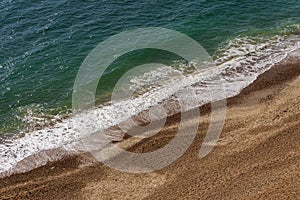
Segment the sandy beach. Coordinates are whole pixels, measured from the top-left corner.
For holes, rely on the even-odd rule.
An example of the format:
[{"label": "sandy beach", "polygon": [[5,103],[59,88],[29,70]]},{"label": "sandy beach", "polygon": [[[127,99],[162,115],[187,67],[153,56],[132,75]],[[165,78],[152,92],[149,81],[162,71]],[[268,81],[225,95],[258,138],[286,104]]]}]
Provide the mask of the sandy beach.
[{"label": "sandy beach", "polygon": [[[181,158],[171,165],[158,171],[141,174],[132,174],[118,171],[96,162],[89,155],[71,156],[65,159],[39,168],[23,174],[17,174],[0,180],[0,199],[152,199],[287,199],[285,198],[296,199],[300,197],[300,109],[299,103],[300,97],[300,60],[290,58],[283,61],[262,75],[252,84],[243,90],[238,96],[228,99],[228,107],[226,121],[221,137],[213,151],[203,159],[198,159],[198,153],[209,124],[210,114],[208,105],[201,107],[202,118],[193,120],[200,120],[200,124],[196,138],[186,153]],[[131,152],[149,152],[159,148],[172,139],[179,125],[179,114],[168,118],[167,125],[154,137],[135,143],[132,137],[120,143]]]}]

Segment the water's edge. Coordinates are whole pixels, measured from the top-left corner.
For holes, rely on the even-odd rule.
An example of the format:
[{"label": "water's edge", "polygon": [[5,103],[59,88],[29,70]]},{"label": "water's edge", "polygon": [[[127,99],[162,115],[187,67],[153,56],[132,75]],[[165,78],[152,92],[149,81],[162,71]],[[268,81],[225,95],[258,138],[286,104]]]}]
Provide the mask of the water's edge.
[{"label": "water's edge", "polygon": [[[300,55],[296,51],[300,46],[298,35],[293,37],[282,39],[259,45],[252,45],[248,43],[247,49],[243,52],[239,50],[228,49],[216,62],[218,67],[210,71],[204,76],[193,75],[182,84],[180,90],[174,90],[174,92],[169,98],[157,99],[158,94],[154,93],[150,99],[140,98],[139,100],[143,102],[149,102],[145,106],[135,110],[135,112],[130,112],[125,116],[115,111],[120,109],[120,105],[116,106],[112,105],[100,108],[96,108],[87,112],[82,113],[63,120],[59,123],[51,127],[47,127],[41,130],[37,130],[27,134],[23,137],[0,145],[0,178],[17,173],[22,173],[44,165],[49,162],[61,159],[65,156],[84,152],[84,147],[76,145],[90,133],[100,129],[97,125],[101,124],[100,130],[109,130],[109,127],[116,126],[130,118],[137,115],[160,102],[166,104],[180,91],[191,85],[195,93],[199,95],[199,106],[206,104],[211,100],[215,101],[220,100],[217,95],[215,99],[205,98],[205,94],[209,94],[206,84],[216,85],[221,82],[225,85],[227,98],[238,95],[241,91],[255,81],[257,77],[271,68],[275,65],[285,61],[287,57],[296,57]],[[103,147],[110,141],[121,141],[124,133],[110,131],[110,135],[103,136]],[[168,114],[169,116],[181,111],[174,107],[169,107]],[[130,105],[127,101],[126,103],[121,105],[124,112]],[[84,124],[84,132],[82,127],[77,127],[80,120],[80,124]],[[131,105],[139,105],[139,101],[135,104]]]}]

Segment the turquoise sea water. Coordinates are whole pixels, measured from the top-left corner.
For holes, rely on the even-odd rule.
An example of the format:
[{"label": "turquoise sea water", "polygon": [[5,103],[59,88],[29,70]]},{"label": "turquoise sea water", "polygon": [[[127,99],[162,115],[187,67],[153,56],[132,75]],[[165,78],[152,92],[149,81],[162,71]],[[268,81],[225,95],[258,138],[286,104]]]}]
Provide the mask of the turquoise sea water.
[{"label": "turquoise sea water", "polygon": [[[67,113],[71,106],[72,89],[77,72],[84,59],[93,48],[102,41],[117,33],[135,28],[148,27],[161,27],[175,30],[184,33],[197,41],[215,58],[221,58],[225,48],[230,48],[231,42],[239,38],[253,38],[252,43],[277,36],[300,34],[300,0],[281,1],[277,0],[252,0],[220,0],[198,1],[172,0],[160,1],[150,0],[134,1],[130,0],[118,1],[69,1],[65,0],[49,1],[22,1],[2,0],[0,4],[0,84],[0,134],[9,133],[16,133],[35,123],[38,118],[52,118],[56,115]],[[106,73],[101,82],[98,93],[99,102],[109,96],[116,80],[126,71],[138,64],[166,60],[170,61],[170,55],[165,55],[158,51],[146,50],[138,54],[130,55],[115,62]]]}]

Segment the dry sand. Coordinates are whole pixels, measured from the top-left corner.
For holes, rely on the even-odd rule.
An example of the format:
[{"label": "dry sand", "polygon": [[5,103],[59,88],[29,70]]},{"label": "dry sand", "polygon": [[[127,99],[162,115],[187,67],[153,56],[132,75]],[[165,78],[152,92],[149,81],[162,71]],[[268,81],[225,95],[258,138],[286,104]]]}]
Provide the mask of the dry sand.
[{"label": "dry sand", "polygon": [[[150,173],[140,174],[131,174],[114,170],[99,163],[88,166],[81,166],[82,156],[71,157],[61,161],[49,164],[24,174],[16,175],[0,180],[0,199],[151,199],[255,199],[259,198],[268,199],[300,199],[300,107],[299,103],[300,97],[300,65],[294,62],[286,60],[260,76],[254,83],[242,91],[238,96],[228,99],[228,107],[226,121],[221,137],[213,151],[205,158],[199,160],[198,155],[201,143],[206,133],[209,122],[209,106],[204,106],[200,109],[205,115],[199,119],[200,123],[198,134],[194,142],[183,156],[173,164],[161,170]],[[176,132],[178,125],[179,115],[169,117],[167,125],[158,135],[152,138],[143,140],[128,149],[133,152],[147,152],[160,148],[170,140]],[[122,146],[127,146],[134,140],[130,138],[123,142]]]}]

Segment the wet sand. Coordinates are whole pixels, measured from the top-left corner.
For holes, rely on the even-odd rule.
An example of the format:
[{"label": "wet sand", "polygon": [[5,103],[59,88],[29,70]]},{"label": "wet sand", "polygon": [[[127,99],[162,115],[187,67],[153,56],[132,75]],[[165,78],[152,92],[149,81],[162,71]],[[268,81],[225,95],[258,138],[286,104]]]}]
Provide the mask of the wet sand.
[{"label": "wet sand", "polygon": [[[118,171],[96,162],[88,155],[71,156],[60,161],[52,163],[23,174],[17,174],[0,180],[0,199],[152,199],[255,199],[259,198],[268,199],[278,199],[289,198],[296,199],[300,197],[300,90],[300,60],[287,59],[262,75],[252,84],[243,90],[238,96],[228,99],[228,105],[226,122],[220,138],[213,151],[203,159],[199,159],[198,155],[201,143],[206,134],[210,119],[209,104],[200,108],[202,116],[191,121],[201,120],[196,138],[185,154],[170,166],[154,172],[141,174],[132,174]],[[162,147],[172,139],[178,128],[180,115],[175,115],[168,118],[165,128],[152,138],[142,140],[137,143],[132,137],[118,144],[133,152],[149,152]]]}]

